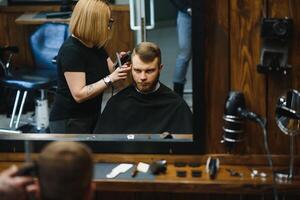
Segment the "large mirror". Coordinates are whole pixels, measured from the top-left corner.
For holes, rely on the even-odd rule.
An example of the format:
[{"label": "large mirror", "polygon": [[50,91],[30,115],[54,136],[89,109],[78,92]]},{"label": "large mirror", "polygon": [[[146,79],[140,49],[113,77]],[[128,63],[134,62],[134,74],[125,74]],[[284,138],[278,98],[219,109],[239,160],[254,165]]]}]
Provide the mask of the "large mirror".
[{"label": "large mirror", "polygon": [[[180,133],[172,132],[171,134],[165,133],[139,133],[126,133],[122,132],[111,134],[60,134],[38,133],[0,133],[0,151],[24,151],[24,140],[34,141],[34,151],[39,151],[44,144],[50,141],[57,140],[82,141],[90,145],[94,152],[129,153],[201,153],[204,142],[201,138],[201,134],[204,130],[204,83],[204,39],[203,26],[204,16],[203,1],[193,1],[191,12],[192,19],[191,38],[192,59],[190,60],[188,69],[186,73],[183,92],[183,98],[187,105],[192,112],[192,131],[187,133],[178,132]],[[178,31],[180,35],[188,30],[177,29],[177,11],[173,4],[168,0],[164,1],[158,0],[145,0],[145,5],[133,5],[134,10],[140,7],[145,7],[145,12],[140,12],[146,17],[146,24],[150,30],[146,29],[141,33],[135,31],[135,39],[136,43],[142,40],[153,42],[159,45],[162,55],[162,62],[163,66],[159,79],[161,83],[173,90],[174,88],[175,66],[180,62],[176,58],[179,52]],[[107,102],[111,97],[111,92],[106,92],[103,97],[102,110],[105,108]],[[115,0],[115,4],[129,4],[131,0]],[[140,15],[135,13],[133,19],[136,23],[139,19]],[[189,38],[185,38],[181,36],[181,42],[189,41]],[[151,27],[153,22],[151,18],[154,13],[154,28]],[[139,2],[134,0],[132,2]],[[151,9],[154,9],[152,13]]]}]

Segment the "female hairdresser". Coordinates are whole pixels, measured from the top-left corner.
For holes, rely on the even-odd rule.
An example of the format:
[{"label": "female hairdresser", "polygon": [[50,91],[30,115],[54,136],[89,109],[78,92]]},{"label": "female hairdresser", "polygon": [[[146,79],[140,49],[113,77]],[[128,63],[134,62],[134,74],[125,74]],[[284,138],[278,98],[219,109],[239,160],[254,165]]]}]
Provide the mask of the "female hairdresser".
[{"label": "female hairdresser", "polygon": [[102,94],[104,90],[114,83],[125,79],[130,68],[126,65],[118,68],[114,71],[113,63],[104,49],[105,44],[108,42],[113,19],[111,17],[111,10],[105,0],[79,0],[73,11],[70,22],[70,31],[72,35],[65,41],[60,50],[57,57],[58,75],[58,86],[53,107],[50,114],[50,133],[91,133],[93,129],[98,116],[101,110]]}]

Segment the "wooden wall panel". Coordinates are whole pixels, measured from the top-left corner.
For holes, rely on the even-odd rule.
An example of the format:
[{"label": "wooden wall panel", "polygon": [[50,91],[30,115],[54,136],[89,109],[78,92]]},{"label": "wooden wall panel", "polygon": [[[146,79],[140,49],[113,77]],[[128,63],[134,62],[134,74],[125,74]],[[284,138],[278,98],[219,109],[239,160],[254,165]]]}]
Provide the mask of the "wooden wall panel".
[{"label": "wooden wall panel", "polygon": [[115,21],[113,25],[113,30],[112,39],[108,45],[107,48],[109,52],[111,58],[114,59],[116,58],[116,52],[125,51],[125,52],[134,50],[133,49],[133,34],[131,30],[130,29],[130,17],[128,13],[124,12],[119,12],[118,14],[114,13],[112,14],[113,18]]},{"label": "wooden wall panel", "polygon": [[[293,74],[289,73],[285,75],[280,73],[276,73],[267,75],[268,83],[268,96],[267,101],[268,103],[266,109],[267,109],[268,125],[268,129],[270,141],[270,146],[272,153],[289,153],[289,138],[280,131],[275,121],[275,109],[278,97],[284,94],[288,89],[292,87],[292,75]],[[269,0],[268,5],[268,17],[283,18],[290,15],[289,12],[289,0]]]},{"label": "wooden wall panel", "polygon": [[[265,78],[263,75],[256,73],[256,65],[259,59],[259,53],[260,37],[259,33],[260,27],[260,22],[262,14],[261,12],[263,4],[263,0],[230,0],[230,59],[230,76],[231,90],[241,91],[245,94],[246,105],[248,109],[264,116],[266,112],[265,108],[266,90]],[[263,135],[260,128],[257,124],[247,122],[245,128],[245,139],[246,137],[244,148],[239,151],[239,153],[245,152],[248,153],[263,153]]]},{"label": "wooden wall panel", "polygon": [[7,29],[8,29],[7,20],[7,15],[3,13],[0,12],[0,46],[1,44],[3,45],[8,44],[9,40],[8,38],[8,34],[5,34]]},{"label": "wooden wall panel", "polygon": [[11,13],[7,15],[8,25],[8,30],[7,30],[9,38],[9,44],[13,46],[18,46],[19,50],[19,52],[18,53],[14,55],[12,66],[23,67],[24,63],[26,63],[26,65],[32,66],[27,63],[29,55],[28,38],[26,41],[27,36],[26,31],[26,27],[17,25],[15,23],[15,19],[21,14],[19,13]]},{"label": "wooden wall panel", "polygon": [[[292,88],[299,90],[300,90],[300,27],[300,1],[298,0],[292,0],[288,3],[292,4],[290,5],[291,11],[290,16],[292,17],[294,21],[294,25],[293,40],[291,43],[290,56],[290,62],[293,66],[292,81]],[[296,152],[299,156],[300,152],[300,137],[298,134],[295,139],[295,144]]]},{"label": "wooden wall panel", "polygon": [[207,12],[205,28],[205,35],[206,39],[205,44],[205,51],[206,57],[205,66],[205,89],[206,93],[205,97],[206,107],[206,133],[207,133],[206,140],[207,151],[213,153],[223,152],[223,146],[220,142],[222,134],[223,119],[222,119],[225,101],[229,88],[229,40],[228,29],[229,25],[228,12],[228,8],[229,0],[206,0],[206,7],[204,10]]},{"label": "wooden wall panel", "polygon": [[[300,37],[298,28],[300,24],[300,19],[299,12],[300,6],[299,1],[281,0],[269,0],[267,5],[268,11],[268,17],[280,18],[289,17],[293,18],[294,22],[294,34],[293,39],[291,43],[289,57],[289,64],[293,65],[293,69],[285,75],[280,73],[270,74],[267,75],[267,85],[268,89],[267,98],[267,108],[266,106],[267,113],[269,138],[270,144],[271,152],[275,154],[287,154],[289,151],[289,137],[283,134],[279,129],[275,121],[275,109],[276,103],[278,99],[281,95],[285,94],[287,90],[292,89],[299,89],[299,76],[300,72],[299,67],[300,63],[299,52],[300,54],[299,41],[298,37]],[[297,136],[295,141],[299,143],[300,140]],[[299,153],[299,146],[298,151]]]}]

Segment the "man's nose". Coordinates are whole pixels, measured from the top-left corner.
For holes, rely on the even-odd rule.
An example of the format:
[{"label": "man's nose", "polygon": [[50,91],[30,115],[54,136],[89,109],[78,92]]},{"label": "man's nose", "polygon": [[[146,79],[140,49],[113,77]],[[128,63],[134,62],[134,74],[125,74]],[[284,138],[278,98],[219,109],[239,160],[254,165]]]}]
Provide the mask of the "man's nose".
[{"label": "man's nose", "polygon": [[147,77],[145,72],[142,72],[140,78],[140,79],[144,81],[147,80]]}]

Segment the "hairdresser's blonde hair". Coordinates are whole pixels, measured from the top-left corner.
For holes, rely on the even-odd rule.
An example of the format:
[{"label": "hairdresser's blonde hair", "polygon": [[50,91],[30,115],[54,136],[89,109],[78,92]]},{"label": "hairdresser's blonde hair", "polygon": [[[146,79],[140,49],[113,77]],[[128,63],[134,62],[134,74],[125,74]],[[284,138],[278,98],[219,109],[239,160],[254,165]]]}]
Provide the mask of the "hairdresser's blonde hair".
[{"label": "hairdresser's blonde hair", "polygon": [[79,0],[74,9],[71,17],[69,27],[70,25],[70,31],[73,35],[77,37],[82,41],[87,44],[91,44],[94,46],[100,47],[105,46],[107,42],[110,38],[109,21],[111,15],[111,11],[107,1],[103,0]]}]

